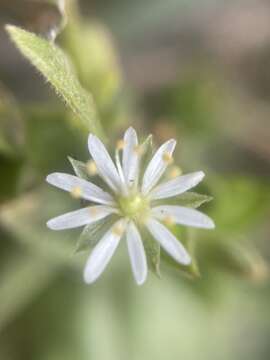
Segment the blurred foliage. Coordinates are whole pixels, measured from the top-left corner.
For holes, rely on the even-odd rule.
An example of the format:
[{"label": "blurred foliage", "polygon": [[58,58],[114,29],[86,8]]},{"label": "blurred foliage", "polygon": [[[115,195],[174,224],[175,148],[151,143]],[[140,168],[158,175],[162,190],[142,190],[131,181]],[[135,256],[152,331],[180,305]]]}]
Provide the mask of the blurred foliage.
[{"label": "blurred foliage", "polygon": [[[68,123],[67,114],[61,109],[57,109],[57,105],[52,109],[42,106],[33,106],[25,109],[24,115],[27,120],[25,125],[26,131],[26,154],[28,164],[35,169],[37,174],[42,177],[42,181],[48,173],[60,167],[64,168],[68,168],[67,153],[77,157],[84,156],[86,155],[86,150],[82,143],[81,137],[82,137],[81,133],[73,130]],[[60,136],[66,139],[62,143],[59,140]],[[55,151],[47,151],[50,146]],[[47,152],[47,157],[44,156],[44,152]]]},{"label": "blurred foliage", "polygon": [[[129,89],[133,84],[124,82],[125,74],[112,35],[101,17],[82,17],[75,1],[69,0],[64,12],[59,1],[42,6],[43,1],[26,1],[33,11],[26,22],[23,6],[16,4],[16,24],[27,29],[9,26],[10,35],[22,52],[47,79],[65,101],[67,109],[56,100],[53,91],[43,102],[19,101],[16,92],[16,84],[0,84],[0,295],[0,358],[5,360],[58,359],[164,359],[169,354],[170,359],[268,359],[270,354],[268,335],[270,328],[269,297],[269,221],[270,207],[269,156],[267,132],[269,105],[251,97],[227,78],[227,70],[208,63],[204,58],[192,53],[187,65],[179,60],[176,72],[170,81],[132,96]],[[80,238],[77,230],[58,233],[46,230],[46,220],[80,205],[65,194],[44,184],[44,177],[51,171],[75,171],[88,178],[86,167],[88,156],[86,138],[89,130],[98,132],[103,128],[109,144],[113,145],[123,127],[127,127],[132,122],[142,137],[150,131],[159,142],[172,136],[180,140],[180,149],[175,158],[185,171],[206,170],[206,181],[198,187],[198,193],[188,192],[177,199],[182,205],[200,207],[215,220],[217,230],[209,231],[171,227],[173,231],[186,246],[194,259],[190,267],[180,267],[160,249],[156,242],[145,241],[149,265],[157,276],[150,276],[145,286],[139,289],[133,283],[124,243],[119,249],[109,268],[97,284],[87,288],[81,281],[81,271],[88,252],[79,251],[95,244],[100,228],[88,227]],[[144,30],[156,29],[159,38],[165,42],[159,32],[170,28],[168,20],[178,18],[177,9],[184,9],[182,1],[131,3],[118,0],[110,4],[101,1],[96,6],[97,12],[115,14],[106,22],[112,24],[121,16],[122,22],[117,23],[123,33],[121,39],[134,39],[134,21],[143,44],[144,38],[155,39]],[[155,72],[155,65],[140,66],[140,74],[147,81],[147,75],[162,78],[162,66]],[[193,37],[188,27],[189,37],[183,47],[189,53]],[[12,3],[0,2],[0,10],[12,9]],[[62,30],[55,46],[51,30],[55,33]],[[136,43],[130,42],[126,49],[136,49]],[[134,107],[135,103],[142,105],[142,111]],[[152,144],[151,136],[144,144]],[[42,24],[38,18],[45,13]]]},{"label": "blurred foliage", "polygon": [[0,188],[0,202],[6,200],[15,195],[19,176],[22,165],[24,136],[24,132],[22,118],[21,114],[15,100],[9,92],[2,86],[0,90],[0,130],[1,128],[0,137],[0,167],[1,171]]},{"label": "blurred foliage", "polygon": [[104,25],[95,21],[89,22],[82,18],[79,13],[75,1],[68,1],[66,9],[67,15],[69,20],[65,30],[61,36],[60,41],[67,50],[71,57],[77,69],[79,78],[84,87],[89,90],[92,95],[97,106],[100,118],[105,127],[110,124],[111,128],[115,123],[122,124],[126,122],[131,116],[126,93],[124,87],[120,68],[112,37]]}]

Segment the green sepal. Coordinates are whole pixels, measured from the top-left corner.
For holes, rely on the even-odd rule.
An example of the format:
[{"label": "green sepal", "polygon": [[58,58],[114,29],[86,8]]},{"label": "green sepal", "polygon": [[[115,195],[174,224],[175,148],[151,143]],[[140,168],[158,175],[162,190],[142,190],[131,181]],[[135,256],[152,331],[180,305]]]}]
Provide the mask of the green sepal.
[{"label": "green sepal", "polygon": [[105,234],[112,226],[115,222],[117,218],[115,215],[110,215],[112,216],[107,217],[89,225],[85,226],[77,242],[75,252],[79,252],[87,250],[93,248],[101,239]]},{"label": "green sepal", "polygon": [[161,277],[160,270],[160,245],[156,240],[151,237],[149,233],[147,233],[145,228],[140,228],[139,230],[142,238],[145,251],[147,259],[148,266],[151,271],[157,276],[160,278]]},{"label": "green sepal", "polygon": [[89,176],[87,170],[87,168],[85,163],[78,160],[71,158],[73,157],[68,156],[68,159],[71,164],[74,171],[77,176],[83,179],[88,180],[89,180]]},{"label": "green sepal", "polygon": [[186,192],[180,195],[181,196],[176,197],[176,199],[179,203],[179,205],[188,207],[197,208],[201,206],[203,204],[211,201],[213,198],[212,196],[204,195],[206,194],[201,194],[194,192]]},{"label": "green sepal", "polygon": [[213,199],[212,197],[207,195],[201,194],[194,192],[189,192],[189,191],[177,196],[171,198],[159,200],[153,202],[154,205],[163,205],[165,200],[167,205],[175,205],[194,208],[198,208],[199,207],[203,204],[209,202]]}]

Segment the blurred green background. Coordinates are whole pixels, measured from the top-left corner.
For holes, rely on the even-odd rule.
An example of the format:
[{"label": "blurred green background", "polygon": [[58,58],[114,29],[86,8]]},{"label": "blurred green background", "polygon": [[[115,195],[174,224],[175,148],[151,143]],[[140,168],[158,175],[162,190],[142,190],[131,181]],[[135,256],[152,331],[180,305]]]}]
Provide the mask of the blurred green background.
[{"label": "blurred green background", "polygon": [[[269,234],[270,196],[270,2],[261,0],[166,0],[131,1],[117,0],[68,1],[65,14],[54,1],[0,0],[0,313],[0,360],[149,359],[266,360],[270,358],[270,289],[269,272],[270,250]],[[153,132],[157,144],[172,136],[178,140],[176,160],[184,172],[205,170],[207,177],[197,191],[213,196],[214,200],[200,208],[216,221],[216,231],[180,231],[180,238],[189,245],[195,260],[196,270],[183,271],[163,258],[161,262],[161,280],[152,273],[143,287],[137,287],[133,282],[126,246],[122,243],[107,270],[97,283],[87,287],[82,280],[82,271],[87,253],[74,254],[78,230],[55,233],[46,228],[47,219],[81,205],[66,194],[45,184],[45,176],[52,171],[72,171],[67,155],[87,162],[86,131],[56,96],[51,88],[15,47],[4,29],[6,23],[15,24],[47,38],[59,31],[56,42],[70,57],[81,83],[93,96],[99,118],[112,148],[127,126],[134,125],[142,138]]]}]

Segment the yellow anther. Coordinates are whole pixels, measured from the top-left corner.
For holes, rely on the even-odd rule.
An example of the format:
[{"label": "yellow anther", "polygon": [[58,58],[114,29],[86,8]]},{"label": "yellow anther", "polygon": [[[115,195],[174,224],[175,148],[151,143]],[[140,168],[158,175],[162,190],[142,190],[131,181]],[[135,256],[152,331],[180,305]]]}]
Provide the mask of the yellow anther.
[{"label": "yellow anther", "polygon": [[168,215],[169,216],[164,217],[163,222],[164,220],[165,225],[170,226],[174,225],[175,223],[174,219],[173,217]]},{"label": "yellow anther", "polygon": [[126,142],[122,139],[121,139],[117,141],[116,145],[116,149],[119,150],[123,150],[124,146],[125,148]]},{"label": "yellow anther", "polygon": [[115,225],[112,231],[114,235],[121,236],[123,235],[124,231],[124,227],[122,225],[118,224],[119,225]]},{"label": "yellow anther", "polygon": [[164,162],[168,163],[166,164],[171,164],[173,163],[173,159],[172,155],[168,152],[164,152],[163,157]]},{"label": "yellow anther", "polygon": [[172,179],[177,177],[181,175],[182,173],[182,172],[181,168],[177,166],[173,166],[169,171],[168,175],[170,179],[171,178]]},{"label": "yellow anther", "polygon": [[73,198],[77,199],[81,198],[82,193],[82,189],[78,186],[75,186],[75,187],[71,189],[70,193]]},{"label": "yellow anther", "polygon": [[134,147],[134,151],[138,156],[143,155],[144,151],[143,146],[139,145],[137,145]]},{"label": "yellow anther", "polygon": [[89,160],[86,164],[86,168],[88,175],[93,176],[97,174],[97,167],[94,161],[93,160]]}]

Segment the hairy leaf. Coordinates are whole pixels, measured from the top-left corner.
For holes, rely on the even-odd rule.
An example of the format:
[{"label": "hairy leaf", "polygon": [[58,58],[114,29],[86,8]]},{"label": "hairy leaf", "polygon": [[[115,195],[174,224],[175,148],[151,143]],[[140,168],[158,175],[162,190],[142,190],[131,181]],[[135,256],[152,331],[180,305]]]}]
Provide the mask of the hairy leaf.
[{"label": "hairy leaf", "polygon": [[102,135],[101,127],[95,111],[95,107],[91,95],[82,88],[75,74],[72,66],[67,57],[61,49],[52,43],[32,33],[12,25],[7,25],[6,28],[13,41],[27,59],[44,75],[47,80],[54,88],[56,92],[64,101],[76,115],[80,121],[80,127],[81,127],[98,135]]}]

